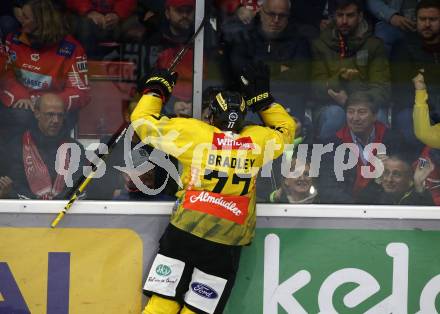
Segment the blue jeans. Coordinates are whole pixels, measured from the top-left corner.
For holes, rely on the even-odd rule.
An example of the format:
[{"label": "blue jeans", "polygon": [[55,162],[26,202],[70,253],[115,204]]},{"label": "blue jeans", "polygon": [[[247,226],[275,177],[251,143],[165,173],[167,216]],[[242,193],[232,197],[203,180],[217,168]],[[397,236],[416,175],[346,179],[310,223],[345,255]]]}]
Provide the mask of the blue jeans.
[{"label": "blue jeans", "polygon": [[341,106],[332,104],[324,106],[319,109],[318,108],[317,119],[314,123],[314,127],[317,128],[316,133],[317,138],[322,141],[325,141],[335,136],[336,132],[344,126],[346,122],[346,115],[344,110]]},{"label": "blue jeans", "polygon": [[396,42],[404,37],[404,33],[398,28],[388,23],[381,21],[375,24],[375,36],[379,38],[383,41],[386,52],[388,57],[390,56],[392,49],[393,46]]},{"label": "blue jeans", "polygon": [[403,138],[403,142],[405,143],[406,147],[405,147],[407,151],[420,151],[424,146],[416,137],[414,132],[413,119],[413,108],[406,108],[394,114],[394,121],[393,125],[396,130],[402,134]]}]

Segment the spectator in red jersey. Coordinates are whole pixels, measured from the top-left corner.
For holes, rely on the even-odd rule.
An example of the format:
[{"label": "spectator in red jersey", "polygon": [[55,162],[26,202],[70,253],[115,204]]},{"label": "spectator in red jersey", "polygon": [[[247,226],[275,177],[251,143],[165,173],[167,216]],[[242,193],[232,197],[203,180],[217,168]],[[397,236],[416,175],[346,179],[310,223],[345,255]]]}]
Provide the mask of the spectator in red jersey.
[{"label": "spectator in red jersey", "polygon": [[103,57],[104,51],[98,44],[99,42],[114,41],[120,41],[125,40],[128,36],[129,30],[139,25],[135,12],[137,0],[66,0],[66,7],[74,13],[73,19],[74,29],[74,33],[79,40],[85,47],[86,51],[90,58],[99,58]]},{"label": "spectator in red jersey", "polygon": [[69,114],[67,124],[74,120],[77,110],[88,103],[87,57],[80,43],[68,34],[66,27],[61,14],[54,6],[50,0],[28,0],[22,2],[22,7],[15,11],[22,28],[19,32],[11,33],[6,38],[5,47],[8,57],[7,70],[2,79],[2,88],[0,92],[1,110],[1,116],[15,128],[28,125],[33,117],[33,112],[36,99],[42,94],[48,92],[57,94],[63,101]]}]

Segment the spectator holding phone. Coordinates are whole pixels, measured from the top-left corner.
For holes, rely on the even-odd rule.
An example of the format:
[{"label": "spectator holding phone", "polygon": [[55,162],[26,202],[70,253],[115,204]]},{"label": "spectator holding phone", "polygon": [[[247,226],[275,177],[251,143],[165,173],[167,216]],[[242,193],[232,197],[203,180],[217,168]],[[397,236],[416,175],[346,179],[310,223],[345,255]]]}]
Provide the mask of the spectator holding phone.
[{"label": "spectator holding phone", "polygon": [[357,203],[364,204],[372,204],[377,205],[381,204],[406,205],[434,205],[431,194],[425,187],[425,181],[434,168],[433,162],[426,158],[419,158],[413,171],[410,161],[402,155],[395,154],[390,156],[384,160],[384,170],[382,175],[376,182],[372,181],[360,194]]}]

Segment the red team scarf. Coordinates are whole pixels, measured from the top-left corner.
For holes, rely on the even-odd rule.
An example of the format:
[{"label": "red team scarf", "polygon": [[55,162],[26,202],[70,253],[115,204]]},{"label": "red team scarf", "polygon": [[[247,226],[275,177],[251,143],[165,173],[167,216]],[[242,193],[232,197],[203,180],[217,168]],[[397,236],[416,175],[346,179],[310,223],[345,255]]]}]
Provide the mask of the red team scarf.
[{"label": "red team scarf", "polygon": [[345,39],[341,33],[338,33],[339,45],[339,51],[340,59],[344,59],[347,55],[348,49]]},{"label": "red team scarf", "polygon": [[[353,187],[353,195],[357,195],[359,191],[366,187],[372,179],[363,177],[361,173],[361,167],[363,164],[360,157],[356,166],[356,176],[355,183]],[[372,143],[383,143],[383,139],[387,128],[385,125],[379,122],[376,122],[374,127],[375,129],[375,137]],[[346,126],[337,132],[337,136],[342,142],[347,143],[354,143],[348,126]],[[377,150],[373,150],[372,154],[375,155],[377,154]],[[369,164],[371,170],[375,170],[374,169],[373,165]],[[360,155],[364,152],[360,151]]]},{"label": "red team scarf", "polygon": [[[24,133],[22,140],[23,144],[23,165],[29,187],[33,194],[38,197],[36,198],[48,200],[52,199],[62,192],[65,186],[64,181],[64,176],[58,174],[54,182],[52,182],[47,165],[45,164],[29,131]],[[65,167],[69,164],[70,154],[67,152],[64,167]]]}]

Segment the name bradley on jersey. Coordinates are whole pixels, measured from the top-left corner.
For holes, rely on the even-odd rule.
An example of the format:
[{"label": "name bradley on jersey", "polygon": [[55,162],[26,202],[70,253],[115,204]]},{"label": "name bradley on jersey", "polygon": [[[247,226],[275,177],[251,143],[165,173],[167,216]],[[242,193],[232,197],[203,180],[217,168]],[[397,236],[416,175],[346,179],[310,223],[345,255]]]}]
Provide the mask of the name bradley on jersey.
[{"label": "name bradley on jersey", "polygon": [[254,166],[255,160],[256,159],[244,158],[240,158],[225,156],[217,155],[213,154],[209,154],[208,157],[208,165],[214,165],[216,166],[227,167],[235,169],[242,169],[247,170]]}]

